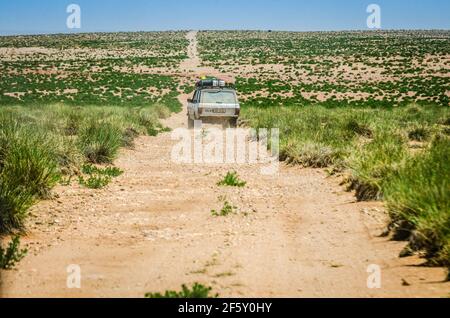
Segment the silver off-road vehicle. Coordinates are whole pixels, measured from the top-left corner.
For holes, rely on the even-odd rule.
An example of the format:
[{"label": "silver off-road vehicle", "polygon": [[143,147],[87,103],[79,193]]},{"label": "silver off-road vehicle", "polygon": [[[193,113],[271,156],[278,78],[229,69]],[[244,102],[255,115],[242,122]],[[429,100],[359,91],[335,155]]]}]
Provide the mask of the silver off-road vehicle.
[{"label": "silver off-road vehicle", "polygon": [[193,98],[188,100],[188,126],[190,129],[194,127],[194,122],[196,120],[208,123],[214,123],[219,122],[227,127],[236,127],[240,112],[240,106],[235,89],[226,85],[225,81],[214,78],[200,80],[196,85],[196,89],[194,93]]}]

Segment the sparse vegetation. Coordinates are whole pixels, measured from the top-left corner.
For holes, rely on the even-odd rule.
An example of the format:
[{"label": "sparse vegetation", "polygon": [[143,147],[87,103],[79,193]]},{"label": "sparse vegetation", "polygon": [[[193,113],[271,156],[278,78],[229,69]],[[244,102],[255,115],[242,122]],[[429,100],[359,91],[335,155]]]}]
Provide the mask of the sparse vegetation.
[{"label": "sparse vegetation", "polygon": [[[164,112],[160,103],[153,109],[151,104],[146,107],[111,107],[85,106],[76,108],[67,105],[57,104],[42,106],[3,106],[0,111],[0,232],[8,233],[16,229],[22,229],[28,208],[37,200],[49,197],[51,189],[59,182],[69,179],[77,174],[82,184],[94,189],[105,186],[119,171],[115,168],[95,169],[91,166],[92,173],[87,179],[80,175],[80,169],[86,172],[87,166],[82,167],[83,162],[98,163],[110,163],[115,157],[119,148],[130,144],[137,135],[148,133],[149,128],[154,129],[161,126],[158,121],[160,114]],[[146,120],[141,120],[145,113]],[[130,130],[136,133],[130,135]]]},{"label": "sparse vegetation", "polygon": [[13,268],[19,262],[25,257],[28,251],[27,249],[20,249],[20,236],[14,236],[6,249],[3,248],[0,241],[0,269],[9,270]]},{"label": "sparse vegetation", "polygon": [[124,173],[123,172],[122,170],[116,167],[112,167],[100,168],[90,164],[84,164],[82,167],[82,172],[89,175],[98,174],[107,176],[112,177],[117,177]]},{"label": "sparse vegetation", "polygon": [[234,172],[228,172],[222,180],[218,182],[217,186],[221,186],[240,187],[244,187],[246,184],[246,182],[239,179],[239,177],[236,171],[232,171]]},{"label": "sparse vegetation", "polygon": [[[200,51],[204,66],[212,66],[235,76],[245,122],[253,128],[280,128],[280,157],[288,163],[315,168],[328,168],[330,172],[344,176],[349,189],[355,191],[358,200],[385,200],[391,217],[391,228],[395,238],[409,240],[410,244],[402,255],[423,251],[432,265],[450,266],[450,153],[449,67],[450,31],[310,32],[209,32],[199,33]],[[154,135],[167,130],[158,121],[181,109],[177,97],[178,91],[192,92],[192,83],[168,74],[175,73],[179,62],[187,56],[185,32],[140,33],[85,34],[42,36],[0,37],[0,47],[16,48],[15,53],[0,53],[0,80],[0,233],[13,233],[23,228],[28,209],[38,200],[49,197],[55,183],[69,184],[73,176],[87,188],[100,189],[121,174],[120,169],[96,165],[112,163],[121,147],[133,147],[133,140],[141,134]],[[195,283],[191,289],[183,285],[181,292],[149,293],[148,298],[193,298],[208,297],[212,289]],[[1,264],[11,267],[27,253],[19,250],[19,239],[15,237],[6,250],[0,249]],[[222,186],[243,187],[247,184],[233,170],[216,184]],[[237,212],[237,207],[221,196],[221,210],[211,210],[211,216],[224,217]],[[28,47],[40,48],[36,51],[22,49]]]},{"label": "sparse vegetation", "polygon": [[449,106],[450,98],[448,94],[448,54],[450,46],[450,31],[384,31],[375,33],[371,32],[316,32],[204,31],[199,34],[200,52],[205,66],[212,66],[237,76],[236,85],[244,106],[251,105],[258,105],[262,107],[279,106],[295,106],[307,104],[319,104],[325,107],[351,107],[389,108],[395,106],[404,106],[414,103],[425,105]]},{"label": "sparse vegetation", "polygon": [[[306,105],[302,106],[280,108],[274,107],[263,108],[256,106],[248,106],[242,112],[251,127],[266,128],[279,127],[281,136],[280,145],[281,159],[293,164],[300,164],[307,167],[328,168],[334,173],[339,173],[347,176],[349,188],[356,191],[356,195],[359,200],[386,200],[392,217],[393,226],[396,236],[411,240],[414,250],[426,250],[431,263],[448,265],[450,242],[448,238],[450,196],[447,192],[450,166],[449,154],[443,149],[449,149],[448,136],[445,132],[446,126],[442,124],[449,115],[449,108],[414,105],[394,109],[340,108],[328,108],[321,106]],[[420,149],[409,144],[410,139],[420,140],[423,145]]]},{"label": "sparse vegetation", "polygon": [[[441,195],[437,202],[434,192],[441,193],[442,183],[449,179],[448,174],[433,174],[421,176],[424,172],[412,168],[409,162],[422,159],[424,144],[409,145],[408,140],[425,144],[439,134],[450,135],[445,125],[448,121],[448,80],[443,74],[448,73],[449,32],[424,33],[430,41],[420,42],[421,32],[387,32],[375,35],[363,32],[318,33],[248,32],[205,33],[201,34],[202,55],[206,65],[220,65],[227,72],[238,74],[236,85],[243,101],[244,116],[252,128],[281,128],[281,159],[289,163],[318,168],[328,168],[334,173],[348,174],[349,189],[354,189],[359,200],[385,199],[389,202],[401,202],[402,210],[389,204],[396,230],[405,229],[403,238],[412,240],[413,250],[424,249],[433,262],[448,264],[448,241],[442,229],[449,228],[448,204],[450,196]],[[407,170],[411,180],[429,180],[414,187],[404,174]],[[441,66],[441,71],[433,72],[430,61]],[[408,201],[418,192],[425,194],[414,196],[422,205]],[[450,162],[441,152],[440,159],[448,167]],[[398,209],[407,214],[398,221]],[[418,231],[417,223],[429,225],[424,229]],[[367,51],[378,45],[383,46],[376,51]],[[407,193],[411,195],[408,200],[402,199]],[[430,91],[428,80],[434,84]],[[394,109],[393,106],[409,106]]]},{"label": "sparse vegetation", "polygon": [[79,177],[79,184],[91,189],[99,189],[103,188],[108,185],[111,181],[111,178],[107,176],[97,175],[91,175],[86,179],[82,176]]},{"label": "sparse vegetation", "polygon": [[123,172],[119,168],[115,167],[111,167],[101,168],[94,166],[90,164],[85,164],[82,168],[82,173],[88,176],[87,179],[83,176],[79,176],[79,183],[84,186],[91,189],[100,189],[106,186],[111,182],[112,178],[120,176]]},{"label": "sparse vegetation", "polygon": [[224,217],[237,212],[237,207],[233,205],[223,196],[221,196],[220,198],[219,196],[219,201],[223,204],[222,208],[219,211],[215,210],[211,210],[211,215],[217,217]]},{"label": "sparse vegetation", "polygon": [[[0,105],[0,222],[0,233],[7,233],[23,227],[28,208],[37,200],[49,197],[51,188],[57,183],[68,184],[73,176],[78,176],[80,183],[91,188],[101,188],[109,182],[114,171],[95,171],[86,177],[80,174],[80,167],[85,162],[97,164],[112,163],[120,147],[132,147],[134,139],[141,134],[155,135],[166,129],[159,123],[159,119],[168,117],[172,112],[181,110],[180,104],[176,98],[178,83],[173,77],[146,71],[154,67],[166,67],[174,70],[186,56],[187,41],[184,32],[149,32],[145,33],[127,33],[6,37],[0,37],[0,47],[16,48],[11,52],[0,52]],[[38,51],[26,49],[30,46],[39,47]]]},{"label": "sparse vegetation", "polygon": [[[43,105],[61,103],[77,106],[83,105],[136,106],[144,106],[150,104],[162,103],[169,107],[171,111],[179,110],[177,103],[170,102],[176,97],[177,82],[171,77],[150,70],[161,66],[173,71],[186,56],[186,45],[185,32],[146,32],[144,33],[125,33],[35,36],[11,37],[0,37],[0,47],[15,47],[17,53],[0,54],[0,74],[0,105]],[[37,51],[26,49],[31,45],[41,48]]]},{"label": "sparse vegetation", "polygon": [[207,287],[199,283],[195,283],[191,288],[185,285],[182,285],[182,290],[178,292],[176,291],[167,291],[163,293],[147,293],[144,298],[194,298],[198,299],[205,298],[217,298],[219,294],[211,295],[212,287]]},{"label": "sparse vegetation", "polygon": [[205,66],[214,66],[237,77],[236,86],[240,96],[244,121],[252,128],[280,128],[280,158],[286,162],[314,168],[328,168],[330,172],[345,175],[349,189],[355,190],[358,200],[386,200],[392,219],[395,236],[411,240],[410,251],[425,251],[431,264],[449,265],[449,233],[450,223],[448,186],[450,161],[445,147],[449,148],[449,69],[450,31],[384,31],[375,33],[367,32],[318,32],[206,31],[199,34],[200,52]]}]

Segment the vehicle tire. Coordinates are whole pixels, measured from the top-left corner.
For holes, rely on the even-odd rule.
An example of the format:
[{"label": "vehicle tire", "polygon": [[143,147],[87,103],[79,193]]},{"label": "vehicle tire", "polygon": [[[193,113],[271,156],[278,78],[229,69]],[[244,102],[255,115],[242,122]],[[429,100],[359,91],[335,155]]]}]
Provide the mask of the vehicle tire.
[{"label": "vehicle tire", "polygon": [[194,127],[194,120],[192,120],[189,116],[188,119],[188,129],[193,129]]},{"label": "vehicle tire", "polygon": [[237,128],[238,122],[238,118],[232,118],[229,120],[229,124],[230,128]]}]

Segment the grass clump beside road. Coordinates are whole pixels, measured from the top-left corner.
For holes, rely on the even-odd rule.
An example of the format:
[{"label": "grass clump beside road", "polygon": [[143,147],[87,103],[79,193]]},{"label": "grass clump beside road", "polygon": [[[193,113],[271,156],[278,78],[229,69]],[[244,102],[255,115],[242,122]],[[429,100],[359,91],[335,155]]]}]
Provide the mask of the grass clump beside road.
[{"label": "grass clump beside road", "polygon": [[407,107],[389,108],[365,108],[343,107],[334,108],[318,106],[262,107],[248,105],[243,110],[244,118],[249,121],[249,126],[257,128],[280,128],[280,158],[286,162],[307,167],[328,168],[330,172],[343,174],[348,182],[349,188],[356,191],[358,200],[385,200],[390,212],[394,237],[410,240],[410,251],[424,251],[432,264],[450,265],[450,241],[449,237],[450,221],[450,132],[448,121],[450,110],[446,107],[411,105]]},{"label": "grass clump beside road", "polygon": [[163,294],[159,293],[147,293],[144,298],[187,298],[195,298],[199,299],[204,298],[217,298],[219,294],[211,295],[212,287],[207,287],[199,283],[195,283],[191,288],[185,285],[182,285],[182,290],[178,292],[176,291],[167,291]]},{"label": "grass clump beside road", "polygon": [[412,251],[419,250],[424,250],[433,264],[444,264],[450,267],[450,142],[450,138],[437,138],[422,155],[414,157],[401,167],[384,188],[385,197],[396,232],[400,235],[410,236],[410,244],[408,248]]},{"label": "grass clump beside road", "polygon": [[352,172],[350,188],[356,190],[356,195],[359,201],[381,199],[383,195],[383,188],[389,181],[392,175],[396,173],[402,162],[407,157],[407,148],[405,143],[400,136],[381,133],[362,147],[357,147],[351,154],[349,158],[349,166]]},{"label": "grass clump beside road", "polygon": [[79,148],[88,162],[99,164],[106,163],[110,163],[113,161],[118,150],[122,145],[123,134],[120,128],[108,122],[103,122],[99,123],[94,121],[85,126],[82,130],[78,138],[79,144]]},{"label": "grass clump beside road", "polygon": [[[97,164],[112,163],[121,147],[132,147],[134,138],[142,134],[155,134],[165,129],[158,120],[162,116],[167,116],[171,113],[164,105],[158,104],[143,107],[87,106],[79,107],[60,104],[40,106],[3,106],[0,111],[0,233],[10,233],[17,230],[22,230],[28,209],[38,200],[49,197],[51,189],[59,182],[76,175],[81,176],[81,168],[84,162]],[[105,186],[116,171],[107,168],[103,171],[97,170],[82,182],[91,189]]]},{"label": "grass clump beside road", "polygon": [[11,114],[0,113],[0,227],[0,232],[8,232],[16,228],[20,228],[26,215],[26,211],[33,203],[37,199],[47,197],[51,188],[56,184],[61,172],[58,167],[59,155],[57,149],[52,146],[52,137],[40,129],[22,124]]}]

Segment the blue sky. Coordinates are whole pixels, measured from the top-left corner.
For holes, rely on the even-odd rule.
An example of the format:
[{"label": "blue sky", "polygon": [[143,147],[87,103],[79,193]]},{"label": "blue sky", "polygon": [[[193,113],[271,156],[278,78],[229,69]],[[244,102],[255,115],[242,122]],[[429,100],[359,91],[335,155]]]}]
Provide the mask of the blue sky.
[{"label": "blue sky", "polygon": [[72,3],[80,4],[82,28],[78,32],[140,31],[194,29],[267,29],[300,31],[366,29],[367,6],[372,3],[380,5],[382,12],[382,29],[450,29],[450,0],[368,0],[205,0],[79,0],[0,0],[0,34],[25,34],[70,32],[66,25],[66,7]]}]

